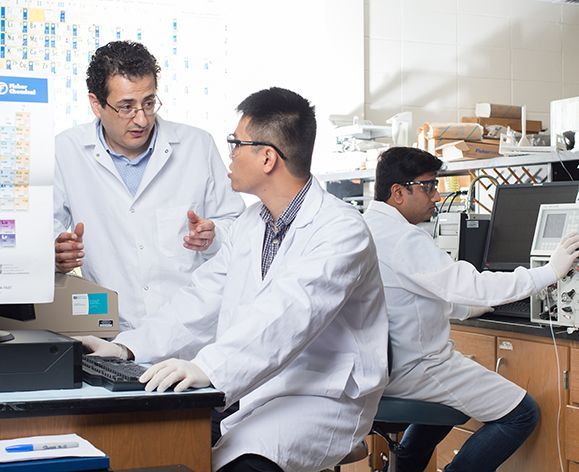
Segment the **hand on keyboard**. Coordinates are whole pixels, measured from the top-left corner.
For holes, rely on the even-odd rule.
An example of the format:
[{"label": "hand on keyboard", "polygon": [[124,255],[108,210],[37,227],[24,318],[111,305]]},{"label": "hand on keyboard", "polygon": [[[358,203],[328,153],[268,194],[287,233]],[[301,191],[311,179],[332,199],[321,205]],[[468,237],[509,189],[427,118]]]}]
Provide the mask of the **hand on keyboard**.
[{"label": "hand on keyboard", "polygon": [[116,357],[102,357],[94,355],[83,355],[82,362],[83,376],[83,380],[92,385],[104,387],[113,391],[125,391],[144,390],[145,385],[139,381],[139,377],[148,369],[132,361],[120,359]]},{"label": "hand on keyboard", "polygon": [[78,336],[74,338],[81,341],[83,345],[91,354],[103,357],[117,357],[124,360],[127,360],[129,356],[129,352],[120,345],[112,342],[106,341],[95,336],[89,335],[91,336]]},{"label": "hand on keyboard", "polygon": [[169,359],[156,364],[151,367],[141,376],[139,380],[146,384],[145,391],[152,391],[156,389],[161,393],[173,385],[175,392],[183,391],[190,387],[200,388],[210,386],[210,381],[206,374],[193,362],[179,359]]},{"label": "hand on keyboard", "polygon": [[487,306],[477,306],[469,305],[468,308],[467,314],[467,318],[472,318],[479,317],[487,313],[490,313],[495,311],[493,307]]}]

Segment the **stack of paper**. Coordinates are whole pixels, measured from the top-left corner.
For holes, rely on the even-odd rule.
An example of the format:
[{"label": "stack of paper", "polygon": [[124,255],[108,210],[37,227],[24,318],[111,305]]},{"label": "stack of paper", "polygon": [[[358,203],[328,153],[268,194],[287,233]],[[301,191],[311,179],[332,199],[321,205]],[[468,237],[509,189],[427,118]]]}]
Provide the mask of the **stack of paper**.
[{"label": "stack of paper", "polygon": [[106,454],[95,447],[90,442],[75,434],[36,436],[5,440],[0,440],[0,467],[3,471],[28,471],[43,472],[56,471],[63,472],[107,469],[109,465],[109,459]]}]

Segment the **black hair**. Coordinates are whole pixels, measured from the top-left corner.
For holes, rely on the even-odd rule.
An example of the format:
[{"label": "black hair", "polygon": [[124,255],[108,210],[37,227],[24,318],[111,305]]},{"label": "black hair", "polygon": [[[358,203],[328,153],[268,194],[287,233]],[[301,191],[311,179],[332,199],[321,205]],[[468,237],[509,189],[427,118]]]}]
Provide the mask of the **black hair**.
[{"label": "black hair", "polygon": [[87,71],[87,77],[86,81],[89,92],[94,94],[97,98],[100,104],[104,107],[109,94],[108,87],[108,80],[115,75],[120,75],[129,79],[136,78],[141,78],[149,75],[153,75],[155,80],[155,87],[157,87],[157,76],[160,71],[160,68],[154,56],[150,54],[146,47],[139,43],[131,41],[113,41],[97,49],[93,55]]},{"label": "black hair", "polygon": [[390,198],[392,185],[397,183],[400,184],[410,181],[423,174],[433,172],[435,173],[439,171],[443,163],[440,159],[425,151],[416,148],[406,147],[393,147],[382,153],[379,157],[376,169],[375,192],[374,200],[385,202]]},{"label": "black hair", "polygon": [[247,128],[253,140],[270,142],[280,149],[287,159],[286,164],[291,174],[297,177],[306,177],[310,175],[311,162],[316,133],[315,107],[307,100],[296,93],[282,88],[273,87],[254,93],[241,102],[237,107],[237,111],[250,119]]}]

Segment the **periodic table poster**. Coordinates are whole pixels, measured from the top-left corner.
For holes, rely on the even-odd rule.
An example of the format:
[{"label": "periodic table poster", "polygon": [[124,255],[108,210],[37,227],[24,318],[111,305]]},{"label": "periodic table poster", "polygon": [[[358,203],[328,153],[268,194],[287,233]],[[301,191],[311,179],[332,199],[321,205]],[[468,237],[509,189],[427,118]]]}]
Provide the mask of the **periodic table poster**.
[{"label": "periodic table poster", "polygon": [[54,259],[52,189],[54,154],[52,95],[48,79],[30,74],[6,75],[0,72],[0,166],[0,303],[36,303],[52,301],[54,282]]},{"label": "periodic table poster", "polygon": [[0,0],[0,72],[14,73],[21,72],[37,73],[52,78],[55,94],[55,133],[94,119],[88,104],[85,75],[90,58],[97,48],[113,40],[131,40],[142,42],[156,56],[161,68],[158,94],[163,104],[160,114],[163,118],[203,128],[212,134],[224,160],[228,160],[225,138],[236,126],[235,106],[250,93],[266,87],[277,86],[289,88],[310,99],[316,107],[318,127],[314,164],[322,167],[320,157],[326,157],[334,139],[329,119],[330,115],[361,115],[364,107],[364,63],[363,0],[141,0]]},{"label": "periodic table poster", "polygon": [[224,27],[219,4],[208,0],[197,0],[190,2],[171,0],[148,1],[84,0],[2,0],[0,4],[0,70],[13,72],[24,71],[52,77],[55,91],[55,131],[59,132],[67,128],[93,119],[87,100],[86,69],[92,55],[97,48],[112,40],[132,40],[144,43],[157,59],[161,67],[159,95],[163,103],[163,117],[177,121],[181,121],[207,128],[221,112],[222,93],[215,93],[223,79]]}]

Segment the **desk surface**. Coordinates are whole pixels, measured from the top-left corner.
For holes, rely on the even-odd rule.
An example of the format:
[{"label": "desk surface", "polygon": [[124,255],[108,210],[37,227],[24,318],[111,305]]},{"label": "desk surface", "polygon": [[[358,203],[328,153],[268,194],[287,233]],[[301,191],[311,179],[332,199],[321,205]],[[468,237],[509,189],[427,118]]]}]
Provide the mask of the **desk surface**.
[{"label": "desk surface", "polygon": [[[472,326],[473,327],[491,329],[543,337],[551,337],[551,331],[548,324],[544,325],[532,322],[526,319],[496,315],[490,313],[481,317],[464,320],[451,320],[452,325]],[[566,327],[557,326],[553,326],[553,331],[556,338],[561,339],[574,340],[579,341],[579,332],[575,332],[571,334],[567,333]]]},{"label": "desk surface", "polygon": [[98,413],[103,412],[124,412],[150,410],[215,407],[224,405],[224,393],[211,388],[206,388],[177,393],[173,392],[151,392],[139,391],[113,392],[101,387],[96,387],[83,383],[82,389],[46,390],[26,392],[0,392],[0,418],[65,415]]}]

